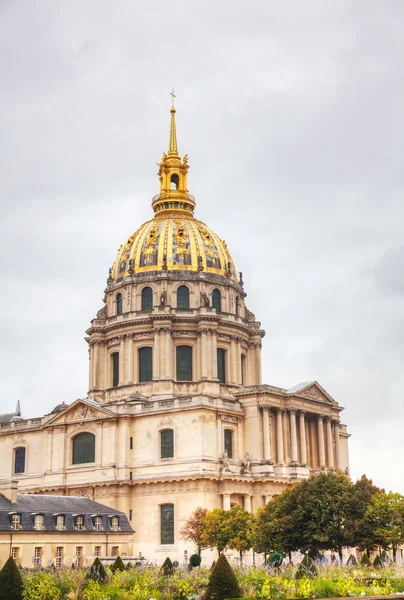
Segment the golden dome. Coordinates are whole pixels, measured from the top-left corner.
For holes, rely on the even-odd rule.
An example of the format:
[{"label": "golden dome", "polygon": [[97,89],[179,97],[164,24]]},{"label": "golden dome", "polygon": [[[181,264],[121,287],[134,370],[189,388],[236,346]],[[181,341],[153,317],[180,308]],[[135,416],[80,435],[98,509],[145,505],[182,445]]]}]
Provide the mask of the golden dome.
[{"label": "golden dome", "polygon": [[127,241],[119,250],[110,275],[113,280],[117,280],[127,275],[163,271],[200,271],[220,275],[237,281],[237,273],[226,243],[222,240],[202,222],[193,218],[195,200],[187,190],[188,158],[186,154],[181,161],[177,148],[174,99],[173,93],[173,104],[170,110],[171,119],[168,154],[164,153],[159,165],[160,193],[151,200],[155,218],[143,224]]},{"label": "golden dome", "polygon": [[118,255],[112,268],[111,277],[116,280],[134,272],[141,273],[160,271],[202,271],[228,277],[237,282],[236,270],[232,259],[225,242],[204,224],[191,216],[178,211],[179,214],[161,215],[143,224],[127,241],[118,251]]}]

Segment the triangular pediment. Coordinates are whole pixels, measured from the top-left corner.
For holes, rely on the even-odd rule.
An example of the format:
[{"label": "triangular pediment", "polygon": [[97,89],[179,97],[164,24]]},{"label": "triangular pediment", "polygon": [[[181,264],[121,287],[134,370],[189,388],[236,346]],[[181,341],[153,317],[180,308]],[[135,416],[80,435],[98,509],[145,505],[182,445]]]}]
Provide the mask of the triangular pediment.
[{"label": "triangular pediment", "polygon": [[317,381],[313,381],[299,384],[286,391],[287,395],[297,396],[312,400],[318,402],[327,404],[337,406],[337,403],[325,390]]},{"label": "triangular pediment", "polygon": [[74,422],[83,422],[98,419],[110,418],[116,416],[114,412],[107,408],[98,404],[97,402],[86,399],[78,399],[67,407],[67,408],[50,419],[46,424],[47,426],[52,425],[68,424]]}]

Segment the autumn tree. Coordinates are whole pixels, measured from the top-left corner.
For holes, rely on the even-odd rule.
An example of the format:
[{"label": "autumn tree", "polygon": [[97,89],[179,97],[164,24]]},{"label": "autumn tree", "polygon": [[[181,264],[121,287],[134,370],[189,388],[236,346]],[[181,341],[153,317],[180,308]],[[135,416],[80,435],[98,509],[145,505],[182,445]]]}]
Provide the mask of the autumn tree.
[{"label": "autumn tree", "polygon": [[227,516],[226,513],[229,512],[219,508],[208,511],[204,521],[204,529],[203,538],[204,547],[215,548],[217,549],[219,556],[228,546],[230,538],[230,533],[227,527],[226,520]]},{"label": "autumn tree", "polygon": [[205,521],[208,510],[204,508],[200,507],[196,508],[180,531],[181,538],[190,541],[192,541],[195,545],[198,555],[200,555],[202,550],[208,546],[205,543],[204,533],[205,529]]},{"label": "autumn tree", "polygon": [[253,515],[239,505],[234,504],[225,516],[224,523],[228,536],[228,547],[239,552],[240,558],[240,564],[242,564],[243,556],[243,552],[248,550],[252,547],[253,541]]}]

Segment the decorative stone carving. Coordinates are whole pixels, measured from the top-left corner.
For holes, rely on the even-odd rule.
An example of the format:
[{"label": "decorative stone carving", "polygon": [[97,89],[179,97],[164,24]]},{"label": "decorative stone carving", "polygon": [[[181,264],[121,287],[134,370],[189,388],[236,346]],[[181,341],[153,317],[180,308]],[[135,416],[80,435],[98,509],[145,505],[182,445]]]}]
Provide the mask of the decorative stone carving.
[{"label": "decorative stone carving", "polygon": [[219,413],[219,418],[223,421],[233,423],[238,423],[239,418],[237,416],[222,414],[224,413]]}]

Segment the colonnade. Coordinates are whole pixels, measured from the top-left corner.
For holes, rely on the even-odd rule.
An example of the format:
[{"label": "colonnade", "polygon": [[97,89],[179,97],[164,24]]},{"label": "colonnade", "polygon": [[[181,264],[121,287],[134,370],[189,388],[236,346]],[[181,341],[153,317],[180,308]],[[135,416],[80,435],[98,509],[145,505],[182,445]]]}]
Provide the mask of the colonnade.
[{"label": "colonnade", "polygon": [[264,461],[280,464],[291,464],[340,470],[340,453],[339,422],[323,415],[311,414],[301,410],[292,409],[272,408],[268,406],[262,406],[263,447]]},{"label": "colonnade", "polygon": [[[273,499],[273,495],[262,495],[240,494],[236,494],[238,500],[241,496],[243,500],[243,506],[246,511],[251,512],[255,512],[257,508],[267,504]],[[232,502],[231,501],[232,493],[221,493],[222,501],[222,506],[223,510],[230,510]]]}]

